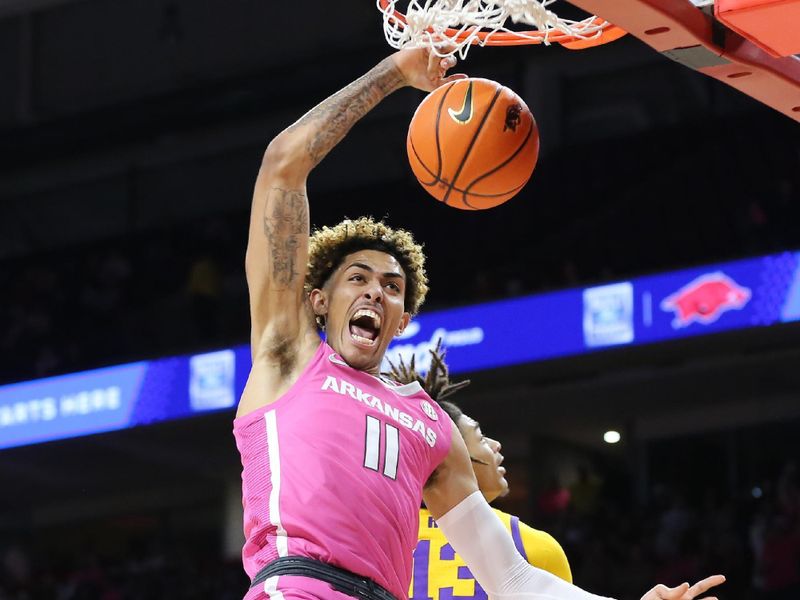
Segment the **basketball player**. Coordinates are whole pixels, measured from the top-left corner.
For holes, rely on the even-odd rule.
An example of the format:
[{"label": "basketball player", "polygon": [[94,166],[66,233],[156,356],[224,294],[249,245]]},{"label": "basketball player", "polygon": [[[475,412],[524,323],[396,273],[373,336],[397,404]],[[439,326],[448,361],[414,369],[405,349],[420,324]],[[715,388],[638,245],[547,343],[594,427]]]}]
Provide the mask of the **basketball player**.
[{"label": "basketball player", "polygon": [[[479,424],[461,411],[459,407],[444,399],[466,386],[469,380],[451,384],[440,341],[432,352],[432,364],[425,378],[416,372],[413,357],[410,366],[401,361],[397,367],[392,365],[392,378],[401,383],[419,382],[428,395],[440,405],[456,425],[465,442],[480,491],[488,503],[507,494],[508,490],[500,443],[482,434]],[[457,598],[487,599],[486,593],[475,580],[462,558],[453,551],[427,508],[420,508],[419,539],[414,555],[413,574],[409,596],[411,600]],[[539,567],[568,582],[573,580],[567,558],[561,546],[552,536],[520,522],[519,518],[494,508],[493,510],[503,523],[517,550],[530,564]]]},{"label": "basketball player", "polygon": [[[390,93],[406,85],[429,91],[462,75],[444,76],[455,63],[421,48],[399,51],[317,106],[275,138],[266,149],[254,190],[246,263],[251,308],[253,365],[240,402],[233,430],[242,459],[245,530],[244,565],[253,582],[246,599],[376,599],[405,598],[411,577],[411,557],[416,544],[418,510],[422,497],[448,539],[492,598],[597,598],[524,562],[498,519],[479,492],[463,440],[448,415],[431,403],[418,384],[397,387],[379,378],[379,366],[391,338],[403,331],[419,308],[427,290],[423,253],[409,233],[366,219],[343,222],[310,235],[306,181],[310,172],[362,117]],[[716,575],[690,587],[655,587],[644,599],[690,600],[725,579]],[[326,341],[320,342],[318,327],[325,330]]]}]

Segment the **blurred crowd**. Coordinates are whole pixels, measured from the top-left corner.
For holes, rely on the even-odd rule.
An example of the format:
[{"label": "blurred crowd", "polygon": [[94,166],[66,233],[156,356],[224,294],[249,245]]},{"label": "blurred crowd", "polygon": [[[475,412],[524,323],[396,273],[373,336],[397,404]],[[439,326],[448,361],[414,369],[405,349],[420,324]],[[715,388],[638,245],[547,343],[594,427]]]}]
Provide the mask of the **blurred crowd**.
[{"label": "blurred crowd", "polygon": [[15,547],[4,554],[5,575],[0,581],[0,600],[241,600],[247,587],[247,581],[239,562],[226,563],[211,555],[203,556],[182,547],[171,548],[169,554],[161,552],[139,556],[134,555],[114,560],[94,555],[75,557],[53,563],[47,560],[37,561],[19,547]]},{"label": "blurred crowd", "polygon": [[191,236],[175,231],[162,231],[132,239],[65,252],[55,256],[36,257],[22,263],[12,263],[0,271],[0,286],[4,291],[0,309],[0,381],[12,381],[203,348],[246,340],[248,322],[242,239],[232,243],[236,225],[223,219],[210,219],[193,225]]},{"label": "blurred crowd", "polygon": [[[800,479],[796,463],[786,461],[775,478],[737,497],[718,497],[706,491],[698,496],[678,485],[655,485],[648,507],[633,509],[625,495],[604,486],[603,474],[593,473],[579,478],[572,485],[541,490],[536,498],[529,524],[553,534],[567,552],[575,583],[598,594],[624,600],[637,599],[657,581],[673,585],[721,572],[728,578],[718,595],[725,600],[797,600],[800,596]],[[18,545],[0,548],[0,600],[239,600],[248,584],[238,560],[224,561],[202,543],[189,546],[156,544],[151,540],[130,546],[126,554],[102,558],[86,547],[70,555],[55,557],[41,551],[36,557]]]},{"label": "blurred crowd", "polygon": [[736,496],[726,496],[690,486],[656,485],[647,508],[628,508],[626,500],[616,501],[602,486],[601,478],[585,478],[568,487],[547,490],[538,498],[535,525],[552,533],[563,545],[572,565],[575,582],[597,593],[621,599],[638,598],[657,581],[676,586],[685,581],[692,583],[709,574],[724,573],[728,580],[717,594],[726,600],[795,600],[800,597],[800,482],[795,462],[784,463],[777,478]]},{"label": "blurred crowd", "polygon": [[[169,354],[194,351],[247,341],[249,323],[246,285],[243,267],[247,226],[247,213],[212,216],[169,228],[0,264],[0,356],[0,384]],[[637,198],[628,198],[629,208],[596,205],[589,194],[570,200],[584,204],[558,214],[570,223],[551,223],[542,218],[508,220],[499,210],[472,220],[456,214],[455,231],[443,235],[440,223],[412,218],[409,209],[391,217],[391,224],[410,224],[432,258],[428,267],[432,286],[425,309],[455,305],[630,276],[656,270],[800,247],[800,233],[794,225],[800,218],[798,191],[791,179],[777,181],[761,199],[750,198],[728,207],[726,218],[699,218],[689,221],[677,213],[651,226],[651,240],[640,240],[643,208]],[[669,190],[661,192],[651,192],[646,209],[657,213],[673,206]],[[515,245],[491,243],[486,231],[502,231]],[[330,214],[320,211],[320,223],[329,223],[342,217],[323,202]],[[466,247],[452,244],[452,235],[477,242]],[[546,232],[552,227],[563,232],[554,237]],[[366,190],[360,195],[368,199],[373,192]]]}]

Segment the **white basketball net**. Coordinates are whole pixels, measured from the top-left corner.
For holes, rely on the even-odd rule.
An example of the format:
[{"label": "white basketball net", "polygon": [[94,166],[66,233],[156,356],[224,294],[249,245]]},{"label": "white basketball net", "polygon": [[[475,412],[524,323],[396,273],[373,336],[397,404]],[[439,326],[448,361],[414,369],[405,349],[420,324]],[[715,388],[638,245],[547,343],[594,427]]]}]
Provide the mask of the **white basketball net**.
[{"label": "white basketball net", "polygon": [[[396,6],[400,0],[384,0],[385,6],[378,0],[377,5],[383,16],[384,31],[387,42],[394,48],[429,46],[441,57],[457,53],[464,59],[471,44],[491,45],[491,37],[499,32],[523,39],[536,39],[549,46],[549,37],[556,32],[582,39],[590,39],[600,36],[606,22],[596,17],[590,17],[580,21],[563,19],[547,7],[557,0],[410,0],[404,11]],[[505,27],[509,20],[516,24],[526,24],[536,28],[536,32],[514,31]],[[456,47],[450,51],[443,51],[440,45],[449,39]],[[394,14],[397,10],[405,15],[405,23]]]}]

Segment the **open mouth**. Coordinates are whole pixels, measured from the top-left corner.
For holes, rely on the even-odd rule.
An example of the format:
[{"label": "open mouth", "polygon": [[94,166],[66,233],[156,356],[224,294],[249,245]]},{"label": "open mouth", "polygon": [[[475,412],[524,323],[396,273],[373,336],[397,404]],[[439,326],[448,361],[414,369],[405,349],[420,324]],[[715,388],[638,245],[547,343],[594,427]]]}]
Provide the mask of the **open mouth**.
[{"label": "open mouth", "polygon": [[380,331],[381,323],[381,318],[374,310],[368,309],[358,309],[351,319],[349,323],[349,329],[351,337],[357,344],[369,347],[374,346]]}]

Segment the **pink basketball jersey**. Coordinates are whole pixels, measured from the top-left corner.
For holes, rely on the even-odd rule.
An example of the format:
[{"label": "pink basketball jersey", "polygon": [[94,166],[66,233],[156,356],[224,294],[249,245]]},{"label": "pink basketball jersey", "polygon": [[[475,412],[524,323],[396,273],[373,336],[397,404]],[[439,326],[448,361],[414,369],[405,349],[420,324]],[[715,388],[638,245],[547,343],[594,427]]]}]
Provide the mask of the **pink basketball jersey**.
[{"label": "pink basketball jersey", "polygon": [[243,554],[244,568],[251,578],[264,566],[280,556],[307,556],[372,579],[398,598],[407,598],[411,574],[412,554],[417,542],[418,514],[424,484],[449,451],[451,439],[450,419],[416,382],[397,387],[347,365],[324,341],[299,379],[283,396],[273,403],[234,420],[234,433],[242,461],[245,543]]}]

